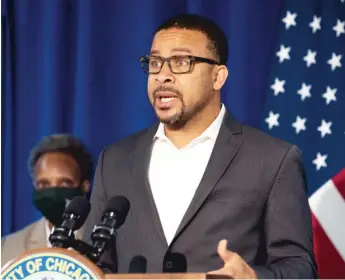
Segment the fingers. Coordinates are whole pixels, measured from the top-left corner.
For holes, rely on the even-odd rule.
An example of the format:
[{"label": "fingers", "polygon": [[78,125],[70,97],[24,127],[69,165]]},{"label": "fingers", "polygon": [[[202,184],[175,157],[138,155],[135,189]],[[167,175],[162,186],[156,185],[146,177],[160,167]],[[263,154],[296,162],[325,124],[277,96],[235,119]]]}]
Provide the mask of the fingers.
[{"label": "fingers", "polygon": [[208,272],[207,273],[206,279],[233,279],[233,278],[229,272],[229,271],[224,268],[221,269]]},{"label": "fingers", "polygon": [[226,278],[230,279],[239,278],[250,278],[252,279],[257,278],[255,271],[244,261],[240,255],[227,249],[227,240],[221,240],[218,245],[217,251],[220,257],[224,261],[224,265],[221,269],[208,272],[207,274],[213,279]]},{"label": "fingers", "polygon": [[232,272],[234,272],[232,268],[226,267],[224,267],[218,270],[214,270],[209,272],[207,272],[207,274],[218,275],[227,275],[231,274],[230,275],[234,273]]},{"label": "fingers", "polygon": [[232,257],[233,253],[227,249],[227,240],[224,240],[224,239],[219,242],[217,251],[219,255],[224,262],[226,262],[230,261],[231,257]]},{"label": "fingers", "polygon": [[223,269],[218,269],[220,270],[215,270],[207,272],[207,274],[218,275],[222,273]]}]

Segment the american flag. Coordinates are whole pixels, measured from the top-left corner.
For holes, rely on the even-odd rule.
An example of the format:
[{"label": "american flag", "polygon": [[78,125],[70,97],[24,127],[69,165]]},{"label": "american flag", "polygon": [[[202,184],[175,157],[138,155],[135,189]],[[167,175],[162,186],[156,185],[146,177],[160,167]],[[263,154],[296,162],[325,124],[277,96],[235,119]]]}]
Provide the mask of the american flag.
[{"label": "american flag", "polygon": [[313,217],[314,245],[320,278],[345,278],[345,0],[306,0],[300,1],[292,0],[285,2],[279,22],[280,26],[269,79],[268,92],[262,125],[266,132],[296,145],[301,149],[304,163],[306,170],[310,205]]}]

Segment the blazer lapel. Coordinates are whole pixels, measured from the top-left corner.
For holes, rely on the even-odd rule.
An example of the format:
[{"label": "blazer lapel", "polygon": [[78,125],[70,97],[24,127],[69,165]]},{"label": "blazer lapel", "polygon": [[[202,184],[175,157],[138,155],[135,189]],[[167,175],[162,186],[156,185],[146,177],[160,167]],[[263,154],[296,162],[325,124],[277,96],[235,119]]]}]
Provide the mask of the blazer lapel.
[{"label": "blazer lapel", "polygon": [[167,248],[168,246],[163,229],[156,206],[149,182],[148,177],[148,170],[151,152],[154,136],[158,128],[158,125],[155,125],[146,132],[140,139],[131,157],[133,169],[133,178],[135,178],[135,186],[138,192],[138,197],[140,197],[140,203],[142,203],[142,207],[143,211],[149,211],[149,217],[151,217],[161,240]]},{"label": "blazer lapel", "polygon": [[227,169],[243,141],[241,136],[242,130],[241,126],[233,117],[230,113],[226,113],[211,156],[201,181],[189,206],[178,228],[174,238],[171,244],[186,227],[191,220],[196,214],[198,210],[202,205],[205,200]]},{"label": "blazer lapel", "polygon": [[27,246],[26,250],[30,250],[40,248],[46,248],[47,246],[47,240],[45,226],[45,222],[46,222],[45,218],[41,218],[40,220],[36,222],[28,236],[27,242]]}]

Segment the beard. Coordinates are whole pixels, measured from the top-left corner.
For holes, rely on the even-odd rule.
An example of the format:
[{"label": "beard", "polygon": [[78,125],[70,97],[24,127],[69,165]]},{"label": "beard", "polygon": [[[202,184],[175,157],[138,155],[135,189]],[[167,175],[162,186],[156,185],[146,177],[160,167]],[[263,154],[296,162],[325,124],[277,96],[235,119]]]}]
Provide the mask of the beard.
[{"label": "beard", "polygon": [[185,111],[185,107],[181,100],[182,105],[174,114],[168,117],[160,117],[156,110],[156,115],[160,121],[162,123],[171,127],[175,127],[178,128],[184,126],[187,120],[185,117],[186,116]]},{"label": "beard", "polygon": [[[190,106],[186,106],[185,102],[184,102],[182,94],[177,90],[173,88],[167,87],[158,87],[153,93],[153,105],[156,115],[160,122],[166,125],[170,128],[175,130],[184,127],[189,121],[197,116],[208,104],[212,96],[202,98],[198,100],[198,102]],[[175,93],[180,102],[180,106],[168,109],[166,110],[175,110],[174,114],[164,117],[159,114],[156,108],[156,93],[160,91],[167,91]]]},{"label": "beard", "polygon": [[[174,125],[180,122],[181,119],[184,114],[184,110],[185,106],[182,95],[177,89],[171,87],[165,86],[159,86],[154,90],[153,95],[153,107],[155,111],[155,113],[160,122],[167,125]],[[158,110],[156,107],[156,101],[157,99],[156,94],[159,92],[171,92],[176,94],[180,102],[181,102],[181,106],[176,113],[171,116],[167,117],[161,117],[158,112]]]}]

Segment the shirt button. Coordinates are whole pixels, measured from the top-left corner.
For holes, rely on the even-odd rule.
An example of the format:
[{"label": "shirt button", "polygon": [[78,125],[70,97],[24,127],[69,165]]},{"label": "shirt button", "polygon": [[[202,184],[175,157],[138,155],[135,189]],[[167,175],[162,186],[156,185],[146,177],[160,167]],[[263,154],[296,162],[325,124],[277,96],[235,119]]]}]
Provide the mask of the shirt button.
[{"label": "shirt button", "polygon": [[165,264],[165,267],[169,269],[170,269],[174,266],[173,265],[171,261],[167,261]]}]

